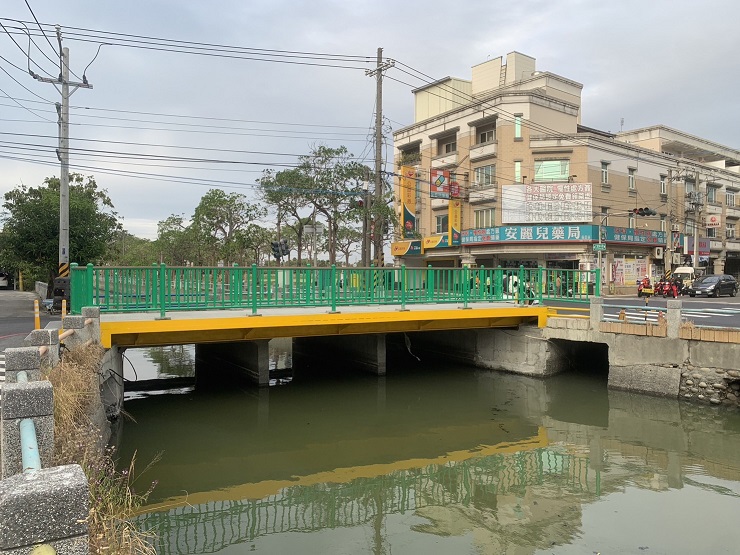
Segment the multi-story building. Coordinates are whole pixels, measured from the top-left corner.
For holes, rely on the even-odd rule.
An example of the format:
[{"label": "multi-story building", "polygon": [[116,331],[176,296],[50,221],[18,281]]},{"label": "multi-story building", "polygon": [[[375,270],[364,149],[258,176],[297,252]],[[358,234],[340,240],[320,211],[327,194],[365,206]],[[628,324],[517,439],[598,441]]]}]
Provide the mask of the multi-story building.
[{"label": "multi-story building", "polygon": [[537,266],[573,269],[593,269],[601,263],[603,283],[614,291],[633,292],[635,282],[646,275],[658,277],[673,266],[693,263],[711,273],[740,273],[740,239],[736,236],[740,210],[740,151],[662,126],[612,134],[581,125],[581,84],[552,73],[537,71],[535,59],[517,52],[473,66],[471,81],[448,77],[413,91],[415,102],[414,123],[394,132],[397,194],[402,234],[391,248],[396,261],[410,266]]}]

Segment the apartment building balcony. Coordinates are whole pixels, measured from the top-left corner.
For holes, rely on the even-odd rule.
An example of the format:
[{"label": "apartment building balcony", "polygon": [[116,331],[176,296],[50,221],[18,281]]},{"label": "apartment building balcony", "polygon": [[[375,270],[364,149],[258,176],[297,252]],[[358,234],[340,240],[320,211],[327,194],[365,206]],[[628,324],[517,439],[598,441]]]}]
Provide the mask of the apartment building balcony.
[{"label": "apartment building balcony", "polygon": [[719,251],[723,249],[724,248],[723,243],[721,239],[710,239],[710,251]]},{"label": "apartment building balcony", "polygon": [[477,144],[471,147],[469,151],[470,160],[473,161],[490,157],[495,157],[497,153],[497,141],[489,141],[491,142]]},{"label": "apartment building balcony", "polygon": [[449,200],[447,199],[432,198],[430,203],[432,209],[447,208],[449,205]]},{"label": "apartment building balcony", "polygon": [[725,214],[726,218],[735,219],[740,219],[740,207],[731,207],[727,206]]},{"label": "apartment building balcony", "polygon": [[455,167],[458,165],[458,152],[457,151],[449,153],[443,155],[439,155],[431,160],[431,166],[433,169],[437,169]]},{"label": "apartment building balcony", "polygon": [[734,237],[736,238],[728,238],[726,242],[725,248],[729,251],[740,251],[740,238]]},{"label": "apartment building balcony", "polygon": [[478,203],[493,202],[497,201],[497,185],[493,184],[477,186],[474,181],[469,191],[469,202],[472,204]]}]

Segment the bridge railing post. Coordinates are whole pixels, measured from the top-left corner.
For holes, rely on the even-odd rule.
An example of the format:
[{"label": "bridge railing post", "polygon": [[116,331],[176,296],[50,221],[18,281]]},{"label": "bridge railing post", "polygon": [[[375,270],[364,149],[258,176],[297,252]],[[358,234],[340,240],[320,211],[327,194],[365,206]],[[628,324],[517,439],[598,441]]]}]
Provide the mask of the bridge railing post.
[{"label": "bridge railing post", "polygon": [[332,263],[331,270],[331,286],[330,290],[331,312],[336,314],[337,296],[337,280],[336,265]]},{"label": "bridge railing post", "polygon": [[159,290],[160,314],[159,319],[167,319],[166,314],[166,307],[167,285],[167,271],[165,263],[161,263],[159,269]]},{"label": "bridge railing post", "polygon": [[251,267],[251,299],[252,315],[255,315],[257,312],[257,296],[258,292],[257,275],[257,265],[253,263]]},{"label": "bridge railing post", "polygon": [[463,279],[462,289],[463,297],[463,308],[468,308],[470,293],[470,268],[466,265],[463,269],[462,275]]},{"label": "bridge railing post", "polygon": [[596,268],[595,273],[595,277],[594,294],[597,298],[601,296],[601,270],[600,268]]},{"label": "bridge railing post", "polygon": [[426,271],[426,295],[427,301],[431,301],[433,297],[434,283],[432,266],[428,264]]},{"label": "bridge railing post", "polygon": [[406,269],[405,265],[401,265],[400,272],[400,292],[401,306],[401,310],[406,310],[406,288],[407,284],[406,275]]},{"label": "bridge railing post", "polygon": [[543,305],[543,297],[544,291],[542,290],[546,287],[545,278],[546,273],[545,268],[540,267],[538,270],[538,303],[540,306]]},{"label": "bridge railing post", "polygon": [[523,304],[524,300],[524,281],[525,273],[524,266],[520,264],[518,272],[517,295],[517,300],[518,304]]}]

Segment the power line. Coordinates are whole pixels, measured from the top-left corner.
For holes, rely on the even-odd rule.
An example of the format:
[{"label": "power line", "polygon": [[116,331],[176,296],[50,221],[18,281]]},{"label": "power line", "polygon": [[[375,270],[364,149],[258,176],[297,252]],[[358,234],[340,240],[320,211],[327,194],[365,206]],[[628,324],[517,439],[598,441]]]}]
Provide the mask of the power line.
[{"label": "power line", "polygon": [[[45,98],[39,95],[32,91],[15,78],[6,70],[2,67],[0,67],[0,71],[1,70],[20,86],[28,92],[46,102],[50,104],[54,103]],[[7,97],[13,99],[13,98],[9,96]]]},{"label": "power line", "polygon": [[51,47],[53,52],[58,55],[61,55],[54,46],[51,42],[46,34],[42,28],[41,25],[36,17],[34,12],[29,3],[28,0],[24,0],[34,20],[38,26],[44,36]]},{"label": "power line", "polygon": [[[12,100],[13,100],[22,108],[26,110],[32,114],[44,120],[45,121],[53,123],[53,121],[46,118],[45,118],[39,114],[27,107],[23,105],[19,102],[11,97],[2,89],[0,89],[0,90],[3,94],[4,95]],[[3,71],[5,71],[4,68]]]}]

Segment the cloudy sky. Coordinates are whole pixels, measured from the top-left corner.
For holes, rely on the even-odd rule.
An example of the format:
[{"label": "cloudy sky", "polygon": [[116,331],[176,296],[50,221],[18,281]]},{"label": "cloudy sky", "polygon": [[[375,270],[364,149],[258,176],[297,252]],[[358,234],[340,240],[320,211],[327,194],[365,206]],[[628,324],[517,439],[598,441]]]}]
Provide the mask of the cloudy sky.
[{"label": "cloudy sky", "polygon": [[[255,182],[265,168],[283,169],[292,165],[314,145],[347,146],[357,158],[371,163],[375,83],[364,71],[373,67],[377,48],[400,64],[388,71],[384,86],[383,112],[390,130],[410,124],[413,117],[413,89],[426,82],[407,73],[410,68],[435,79],[448,76],[470,79],[471,66],[514,50],[536,57],[538,70],[554,72],[583,84],[583,125],[618,132],[623,117],[625,130],[661,123],[738,149],[740,69],[738,65],[740,2],[708,0],[699,3],[680,0],[461,0],[457,2],[426,1],[170,0],[27,0],[41,24],[61,24],[64,45],[70,49],[70,68],[80,79],[84,73],[94,89],[77,91],[71,100],[71,170],[91,175],[107,190],[129,233],[154,239],[157,222],[172,214],[190,215],[209,187],[254,196]],[[20,21],[38,31],[25,0],[2,0],[0,19],[17,43],[0,27],[0,195],[20,184],[39,185],[45,176],[60,175],[55,153],[57,130],[54,104],[60,98],[53,85],[36,82],[26,71],[29,63],[36,74],[56,76],[55,58],[56,38],[35,36],[30,51]],[[205,56],[184,52],[194,43],[208,43]],[[101,43],[106,43],[87,70]]]}]

